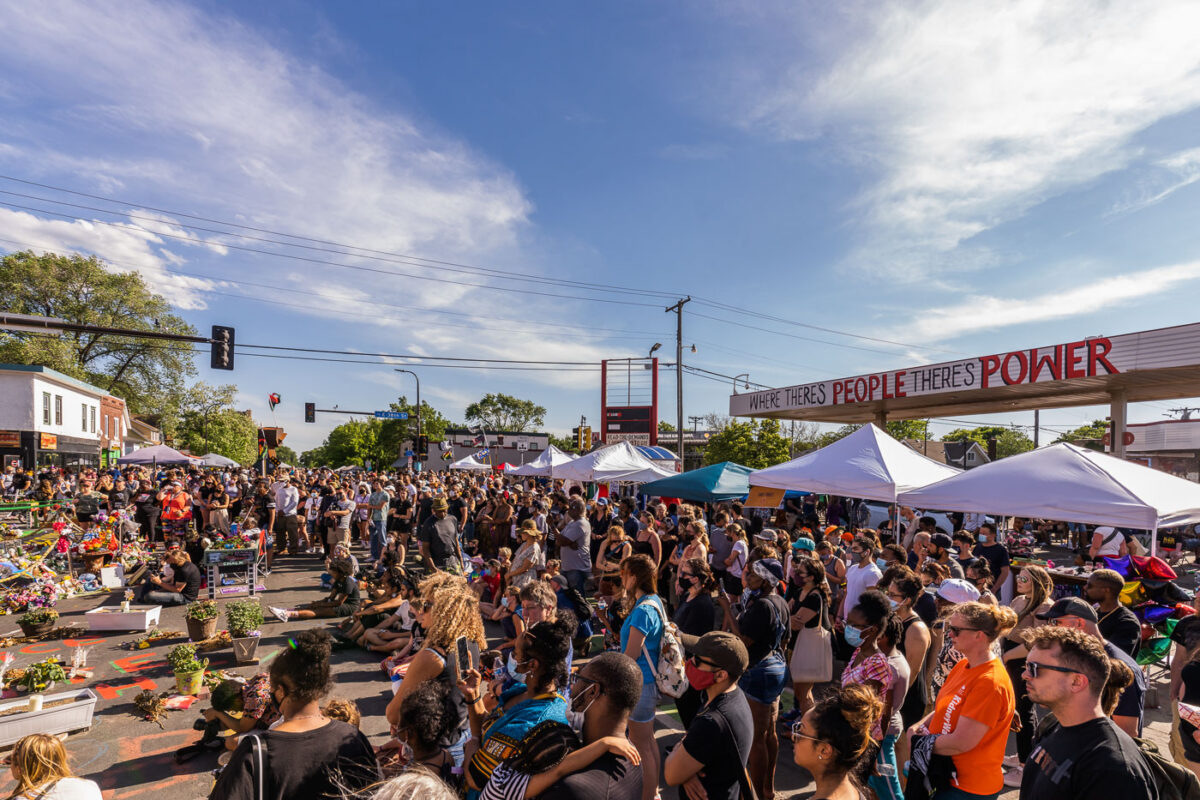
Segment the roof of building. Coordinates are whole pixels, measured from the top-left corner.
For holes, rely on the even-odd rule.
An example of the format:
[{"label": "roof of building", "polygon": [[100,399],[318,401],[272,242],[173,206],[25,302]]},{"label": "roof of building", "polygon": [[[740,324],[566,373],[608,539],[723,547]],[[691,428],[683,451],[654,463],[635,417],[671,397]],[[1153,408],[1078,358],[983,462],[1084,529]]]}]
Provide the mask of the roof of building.
[{"label": "roof of building", "polygon": [[984,463],[988,461],[986,450],[977,442],[973,440],[946,442],[906,439],[903,443],[917,452],[939,462],[953,466],[965,467],[967,453],[974,447],[978,447]]},{"label": "roof of building", "polygon": [[0,364],[0,372],[19,372],[40,374],[47,378],[63,383],[99,396],[110,396],[110,392],[59,372],[44,365]]}]

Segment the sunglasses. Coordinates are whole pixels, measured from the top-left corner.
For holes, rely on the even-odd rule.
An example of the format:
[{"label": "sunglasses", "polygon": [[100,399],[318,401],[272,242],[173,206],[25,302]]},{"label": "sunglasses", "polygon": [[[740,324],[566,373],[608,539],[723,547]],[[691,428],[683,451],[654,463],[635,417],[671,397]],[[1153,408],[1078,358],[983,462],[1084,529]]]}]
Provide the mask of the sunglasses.
[{"label": "sunglasses", "polygon": [[792,739],[807,739],[813,742],[818,743],[824,741],[817,737],[804,733],[801,729],[802,721],[798,721],[791,726]]},{"label": "sunglasses", "polygon": [[702,664],[713,668],[714,670],[723,668],[712,662],[702,658],[697,655],[693,655],[690,659],[695,666],[698,667]]},{"label": "sunglasses", "polygon": [[965,627],[961,627],[955,626],[947,622],[945,625],[946,628],[952,635],[957,636],[963,632],[972,631],[980,631],[980,629]]},{"label": "sunglasses", "polygon": [[1069,674],[1082,674],[1078,670],[1037,662],[1027,660],[1024,666],[1023,671],[1033,678],[1039,678],[1039,670],[1047,670]]}]

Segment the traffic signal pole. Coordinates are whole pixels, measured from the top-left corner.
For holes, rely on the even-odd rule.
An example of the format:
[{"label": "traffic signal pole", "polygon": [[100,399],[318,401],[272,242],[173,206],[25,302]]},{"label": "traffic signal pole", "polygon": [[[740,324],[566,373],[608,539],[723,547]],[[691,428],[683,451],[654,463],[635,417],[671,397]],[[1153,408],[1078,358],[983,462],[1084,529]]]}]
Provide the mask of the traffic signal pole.
[{"label": "traffic signal pole", "polygon": [[394,368],[394,371],[405,373],[412,375],[416,381],[416,412],[417,434],[417,447],[413,449],[416,453],[415,463],[417,472],[421,472],[422,459],[419,446],[422,430],[420,388],[419,376],[414,371],[405,369]]}]

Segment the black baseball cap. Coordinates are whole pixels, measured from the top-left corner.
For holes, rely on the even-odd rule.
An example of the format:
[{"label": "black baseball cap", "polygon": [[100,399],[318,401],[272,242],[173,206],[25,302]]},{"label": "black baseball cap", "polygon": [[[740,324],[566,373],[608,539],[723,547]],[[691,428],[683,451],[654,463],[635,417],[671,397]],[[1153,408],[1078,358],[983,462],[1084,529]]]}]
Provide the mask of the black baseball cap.
[{"label": "black baseball cap", "polygon": [[1078,617],[1087,621],[1094,623],[1098,622],[1098,617],[1094,609],[1090,604],[1078,597],[1067,597],[1057,601],[1045,612],[1034,615],[1041,620],[1053,620],[1068,616]]},{"label": "black baseball cap", "polygon": [[950,549],[954,547],[953,539],[946,533],[935,533],[930,538],[930,543],[940,549]]}]

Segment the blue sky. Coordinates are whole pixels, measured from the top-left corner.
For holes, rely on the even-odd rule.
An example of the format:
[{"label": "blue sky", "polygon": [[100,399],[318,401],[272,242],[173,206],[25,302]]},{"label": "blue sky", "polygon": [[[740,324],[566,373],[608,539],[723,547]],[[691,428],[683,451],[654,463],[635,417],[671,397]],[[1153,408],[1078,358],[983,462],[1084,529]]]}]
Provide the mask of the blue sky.
[{"label": "blue sky", "polygon": [[[1193,3],[1016,2],[1007,4],[758,2],[561,4],[39,2],[0,2],[0,173],[123,202],[95,200],[0,179],[0,201],[0,247],[92,251],[120,269],[137,268],[199,328],[232,323],[241,342],[422,355],[589,362],[644,353],[657,341],[673,357],[674,318],[662,309],[685,294],[735,308],[694,302],[684,319],[688,364],[774,386],[1196,321],[1200,239],[1194,220],[1200,195],[1200,8]],[[337,419],[304,425],[302,402],[371,409],[413,386],[387,366],[278,360],[239,356],[237,373],[212,373],[201,363],[199,379],[239,384],[242,404],[267,420],[266,394],[284,396],[276,417],[298,450],[316,445]],[[583,415],[598,418],[599,376],[593,371],[478,371],[407,365],[421,373],[423,396],[453,419],[482,394],[501,390],[548,406],[547,427],[561,434]],[[334,254],[232,236],[250,231],[188,220],[183,213],[377,251],[467,265],[453,268],[357,250]],[[685,414],[726,410],[728,383],[686,377]],[[1095,408],[1046,412],[1042,423],[1067,429],[1107,413]],[[764,320],[752,312],[886,340],[891,344]],[[1170,403],[1134,405],[1132,421],[1158,420]],[[662,379],[663,415],[674,420],[674,376]],[[541,276],[539,282],[502,280],[477,268]],[[488,285],[571,295],[571,299],[496,290]]]}]

